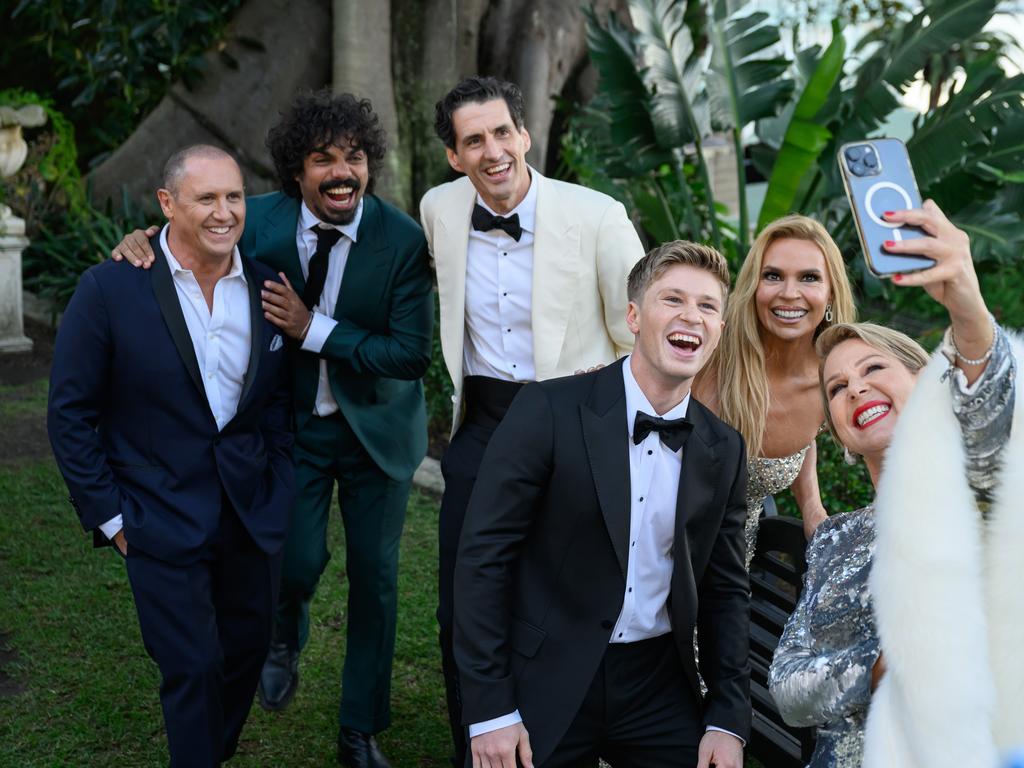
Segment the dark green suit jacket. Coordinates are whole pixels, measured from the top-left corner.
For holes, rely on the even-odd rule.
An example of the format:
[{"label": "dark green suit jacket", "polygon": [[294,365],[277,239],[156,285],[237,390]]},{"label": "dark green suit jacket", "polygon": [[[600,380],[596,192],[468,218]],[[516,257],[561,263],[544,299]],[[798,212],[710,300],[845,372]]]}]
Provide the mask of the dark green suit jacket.
[{"label": "dark green suit jacket", "polygon": [[[421,378],[430,364],[433,317],[433,298],[426,243],[421,229],[410,217],[375,196],[365,195],[357,238],[348,255],[334,318],[338,322],[318,356],[290,343],[293,402],[297,428],[300,432],[313,412],[319,377],[319,358],[327,359],[331,390],[344,416],[368,453],[387,475],[399,481],[409,480],[425,454],[427,445],[425,406]],[[301,201],[278,192],[248,198],[245,230],[239,245],[241,252],[285,274],[300,297],[305,284],[295,243]]]}]

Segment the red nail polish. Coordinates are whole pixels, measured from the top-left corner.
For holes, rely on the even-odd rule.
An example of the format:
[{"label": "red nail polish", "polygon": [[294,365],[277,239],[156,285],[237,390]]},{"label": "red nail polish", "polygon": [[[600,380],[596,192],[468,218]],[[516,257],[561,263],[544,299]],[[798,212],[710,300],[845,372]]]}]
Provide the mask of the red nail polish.
[{"label": "red nail polish", "polygon": [[900,274],[895,274],[891,277],[893,281],[899,283],[903,278],[904,277]]},{"label": "red nail polish", "polygon": [[885,241],[884,242],[884,247],[888,249],[893,247],[895,243],[891,240],[887,240]]},{"label": "red nail polish", "polygon": [[893,216],[895,212],[891,211],[885,211],[883,215],[887,217]]}]

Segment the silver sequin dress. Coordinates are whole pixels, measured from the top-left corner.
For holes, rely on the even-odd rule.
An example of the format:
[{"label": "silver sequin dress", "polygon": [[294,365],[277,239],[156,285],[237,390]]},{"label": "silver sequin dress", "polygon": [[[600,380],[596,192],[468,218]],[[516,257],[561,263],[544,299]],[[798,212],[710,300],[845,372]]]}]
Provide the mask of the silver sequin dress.
[{"label": "silver sequin dress", "polygon": [[[819,726],[817,744],[808,768],[859,768],[862,760],[864,725],[870,698],[871,669],[880,652],[867,582],[874,548],[874,516],[870,507],[831,517],[817,528],[807,550],[808,567],[799,604],[787,623],[769,672],[769,688],[785,721],[794,726]],[[1009,435],[1013,410],[1015,366],[1005,334],[999,328],[989,366],[969,390],[961,372],[955,369],[949,374],[955,411],[963,432],[968,463],[967,477],[984,509],[999,463],[1001,450]]]},{"label": "silver sequin dress", "polygon": [[792,485],[799,473],[810,445],[789,456],[773,458],[763,457],[755,457],[748,460],[748,483],[746,500],[748,514],[745,527],[746,559],[746,567],[749,571],[755,548],[760,516],[763,510],[765,498],[784,491]]}]

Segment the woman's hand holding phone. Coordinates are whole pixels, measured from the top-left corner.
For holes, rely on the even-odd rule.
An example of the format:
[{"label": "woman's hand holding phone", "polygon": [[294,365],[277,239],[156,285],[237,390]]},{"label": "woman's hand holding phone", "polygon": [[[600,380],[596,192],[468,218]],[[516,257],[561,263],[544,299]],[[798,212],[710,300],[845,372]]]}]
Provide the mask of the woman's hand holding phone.
[{"label": "woman's hand holding phone", "polygon": [[893,285],[901,286],[919,286],[946,308],[949,314],[957,347],[967,358],[980,357],[991,344],[993,331],[988,309],[983,298],[971,255],[969,236],[953,224],[932,200],[925,200],[922,208],[885,212],[886,221],[917,226],[925,233],[925,237],[906,241],[885,241],[884,250],[894,254],[920,254],[935,260],[935,265],[929,269],[909,274],[896,274],[892,276]]}]

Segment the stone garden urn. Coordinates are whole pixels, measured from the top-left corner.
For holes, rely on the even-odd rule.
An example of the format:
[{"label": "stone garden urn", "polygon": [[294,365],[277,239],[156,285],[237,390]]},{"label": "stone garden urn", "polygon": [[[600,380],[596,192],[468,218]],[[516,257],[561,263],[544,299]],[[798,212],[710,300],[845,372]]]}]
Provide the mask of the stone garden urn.
[{"label": "stone garden urn", "polygon": [[[25,235],[25,222],[14,214],[8,206],[0,203],[0,353],[25,352],[32,350],[32,341],[24,335],[21,259],[22,253],[29,243]],[[8,177],[20,170],[27,156],[28,148],[22,133],[25,127],[38,127],[46,123],[46,113],[39,105],[27,105],[17,109],[7,106],[0,106],[0,177]]]}]

